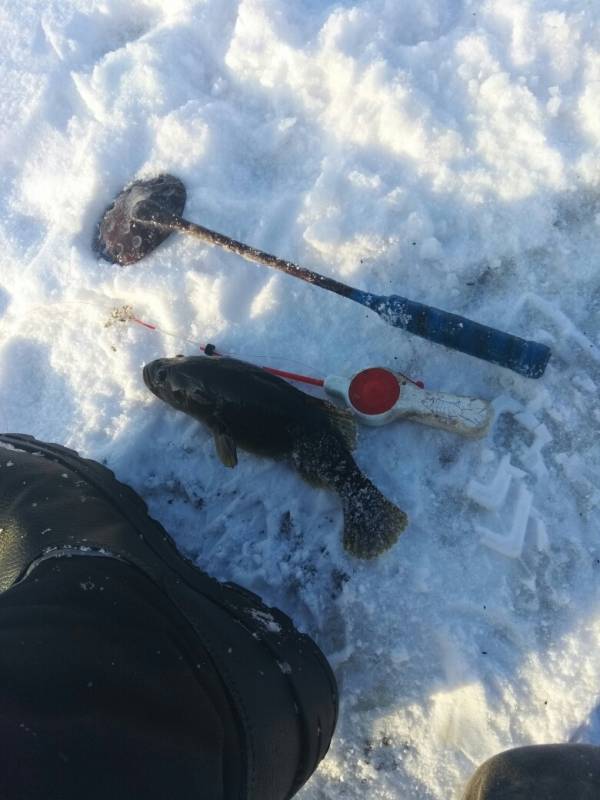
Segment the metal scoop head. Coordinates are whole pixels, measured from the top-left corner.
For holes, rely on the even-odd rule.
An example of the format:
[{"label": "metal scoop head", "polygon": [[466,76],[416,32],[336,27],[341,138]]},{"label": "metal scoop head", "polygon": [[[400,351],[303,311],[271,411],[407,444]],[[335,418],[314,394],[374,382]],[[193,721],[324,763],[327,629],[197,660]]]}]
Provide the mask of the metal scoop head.
[{"label": "metal scoop head", "polygon": [[180,179],[168,174],[164,174],[152,179],[135,181],[118,194],[116,198],[105,211],[96,229],[93,241],[93,250],[108,262],[124,265],[135,263],[147,255],[166,239],[173,230],[172,223],[182,214],[186,200],[186,190]]}]

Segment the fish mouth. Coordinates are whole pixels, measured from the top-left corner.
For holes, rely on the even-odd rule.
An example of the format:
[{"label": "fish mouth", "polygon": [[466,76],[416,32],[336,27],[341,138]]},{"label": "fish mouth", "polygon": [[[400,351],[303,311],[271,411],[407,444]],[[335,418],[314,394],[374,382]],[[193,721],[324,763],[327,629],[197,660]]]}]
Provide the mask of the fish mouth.
[{"label": "fish mouth", "polygon": [[[166,370],[163,365],[163,359],[159,359],[144,365],[142,373],[144,382],[147,388],[154,393],[163,386],[166,375]],[[161,376],[161,369],[165,374]]]},{"label": "fish mouth", "polygon": [[143,380],[146,387],[152,391],[153,387],[151,376],[150,364],[146,364],[143,368]]}]

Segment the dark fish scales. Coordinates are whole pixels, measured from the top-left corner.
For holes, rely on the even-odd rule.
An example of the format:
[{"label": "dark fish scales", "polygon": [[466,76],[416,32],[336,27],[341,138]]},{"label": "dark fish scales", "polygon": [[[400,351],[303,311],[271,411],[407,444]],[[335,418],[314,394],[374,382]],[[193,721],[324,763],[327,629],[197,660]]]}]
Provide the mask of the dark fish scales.
[{"label": "dark fish scales", "polygon": [[237,463],[237,447],[260,456],[290,460],[308,483],[336,490],[341,499],[344,513],[344,548],[359,558],[372,558],[392,546],[408,523],[405,513],[387,500],[359,469],[350,452],[355,445],[356,427],[351,413],[305,393],[259,367],[235,359],[197,356],[157,359],[143,367],[144,384],[160,399],[206,424],[213,433],[217,453],[225,466],[234,467]]}]

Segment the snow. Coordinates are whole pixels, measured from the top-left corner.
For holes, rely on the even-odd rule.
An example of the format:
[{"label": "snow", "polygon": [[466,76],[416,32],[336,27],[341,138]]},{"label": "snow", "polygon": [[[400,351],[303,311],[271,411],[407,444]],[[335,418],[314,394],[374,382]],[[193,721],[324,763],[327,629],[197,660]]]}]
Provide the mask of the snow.
[{"label": "snow", "polygon": [[[600,12],[591,0],[296,0],[3,0],[0,4],[0,427],[65,444],[106,463],[141,494],[187,554],[217,578],[238,581],[281,608],[317,640],[335,667],[341,690],[341,718],[330,753],[299,798],[439,799],[457,797],[477,763],[501,749],[531,743],[575,741],[600,743],[600,560],[599,521],[600,245]],[[409,526],[393,549],[373,563],[353,561],[341,548],[341,505],[336,495],[305,485],[291,467],[241,453],[235,471],[221,466],[207,430],[156,400],[142,385],[141,366],[154,358],[196,351],[193,342],[208,342],[248,360],[323,377],[382,364],[424,380],[427,388],[494,401],[495,419],[485,439],[471,440],[406,421],[360,432],[356,458],[366,475],[410,516]],[[182,236],[173,236],[145,261],[124,269],[96,259],[90,248],[95,222],[115,194],[131,180],[164,171],[180,176],[188,190],[186,218],[373,293],[400,294],[552,346],[553,357],[543,378],[535,381],[392,329],[371,312],[349,301]],[[181,339],[110,318],[114,309],[124,306]]]}]

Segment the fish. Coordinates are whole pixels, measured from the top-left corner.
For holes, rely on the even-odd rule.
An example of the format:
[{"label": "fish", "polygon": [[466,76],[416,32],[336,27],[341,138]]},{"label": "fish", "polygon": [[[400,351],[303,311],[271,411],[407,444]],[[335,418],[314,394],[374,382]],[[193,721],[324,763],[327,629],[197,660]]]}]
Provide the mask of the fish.
[{"label": "fish", "polygon": [[351,453],[356,445],[356,425],[351,412],[299,390],[286,381],[258,366],[233,358],[217,356],[178,356],[171,358],[158,358],[143,367],[143,379],[148,389],[165,403],[205,424],[212,433],[218,457],[226,467],[233,468],[238,463],[237,448],[262,457],[289,461],[307,483],[335,491],[340,497],[343,510],[343,545],[348,552],[360,559],[374,558],[390,548],[407,525],[407,515],[383,495],[358,467]]}]

